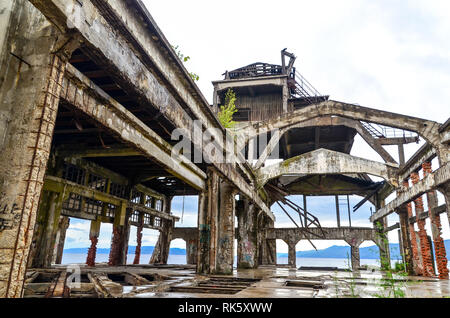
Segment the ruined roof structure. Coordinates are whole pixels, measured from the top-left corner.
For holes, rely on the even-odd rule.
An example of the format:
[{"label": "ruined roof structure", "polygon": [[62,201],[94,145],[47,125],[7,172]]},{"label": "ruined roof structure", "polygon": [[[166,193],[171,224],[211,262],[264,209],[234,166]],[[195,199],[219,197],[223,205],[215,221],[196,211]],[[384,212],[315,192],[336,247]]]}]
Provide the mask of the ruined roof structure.
[{"label": "ruined roof structure", "polygon": [[[344,240],[351,246],[351,266],[354,273],[364,270],[360,265],[359,246],[366,240],[379,246],[382,270],[390,270],[388,232],[399,228],[402,257],[411,279],[419,275],[427,287],[449,278],[440,215],[446,213],[450,219],[450,120],[443,123],[341,102],[319,93],[295,68],[296,56],[282,49],[280,66],[258,62],[225,73],[223,79],[214,81],[213,106],[209,104],[140,0],[9,0],[0,11],[0,151],[0,297],[131,297],[152,295],[158,297],[203,297],[213,294],[225,297],[277,297],[275,290],[284,290],[287,297],[333,297],[325,275],[307,276],[300,267],[295,276],[309,279],[291,279],[288,274],[278,278],[276,239],[285,241],[289,249],[288,266],[296,271],[295,245],[302,240]],[[71,218],[90,221],[90,246],[85,263],[79,267],[80,286],[71,285],[69,267],[61,265],[66,233]],[[174,196],[198,195],[198,223],[196,228],[180,228],[171,206]],[[335,196],[336,206],[330,207],[337,218],[337,228],[324,227],[306,204],[307,196]],[[350,195],[360,195],[361,201],[353,210],[368,201],[376,208],[370,220],[374,227],[351,227]],[[237,95],[234,129],[224,129],[217,115],[229,88]],[[113,231],[108,264],[96,264],[96,250],[101,226],[112,223]],[[159,230],[159,237],[149,264],[141,264],[141,246],[143,229]],[[186,241],[187,265],[167,266],[170,242],[178,237]],[[379,162],[350,155],[357,134],[385,161]],[[130,227],[136,227],[138,244],[132,266],[126,266]],[[276,205],[292,220],[292,228],[277,228],[271,208]],[[411,158],[405,158],[403,145],[420,141],[425,143]],[[399,157],[398,163],[384,147],[398,145]],[[290,199],[291,195],[302,195],[306,202],[302,206]],[[237,243],[237,272],[233,269],[234,239]],[[388,224],[387,215],[398,215],[398,224]],[[445,197],[445,205],[438,205],[437,191]],[[124,286],[142,286],[139,290],[125,291]],[[349,226],[341,226],[341,219],[349,217]],[[431,224],[431,233],[424,228],[427,219]],[[448,285],[442,294],[450,295]]]}]

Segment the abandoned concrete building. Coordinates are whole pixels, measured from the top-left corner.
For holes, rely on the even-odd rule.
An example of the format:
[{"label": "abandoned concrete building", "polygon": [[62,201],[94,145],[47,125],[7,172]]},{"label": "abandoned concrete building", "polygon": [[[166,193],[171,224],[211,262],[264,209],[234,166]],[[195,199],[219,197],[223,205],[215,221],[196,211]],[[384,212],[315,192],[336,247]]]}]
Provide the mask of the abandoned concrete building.
[{"label": "abandoned concrete building", "polygon": [[[345,240],[351,247],[351,264],[354,271],[360,270],[359,246],[365,241],[372,241],[379,247],[383,268],[390,268],[389,246],[385,233],[399,229],[402,255],[409,275],[449,280],[447,257],[441,231],[441,214],[450,217],[450,120],[442,123],[331,100],[318,92],[295,69],[295,56],[283,49],[280,65],[256,63],[225,73],[223,79],[214,82],[213,106],[209,104],[140,0],[7,0],[0,7],[0,297],[75,297],[77,293],[113,297],[121,295],[121,284],[151,286],[156,281],[166,282],[166,293],[201,293],[234,294],[248,297],[244,290],[262,277],[239,275],[239,271],[276,268],[276,239],[284,240],[289,247],[289,267],[296,268],[295,246],[301,240]],[[70,218],[90,220],[90,246],[81,274],[82,292],[66,285],[68,274],[60,264]],[[313,196],[334,196],[336,200],[337,228],[324,228],[306,205],[300,206],[288,198],[292,195]],[[172,198],[185,195],[198,195],[198,228],[180,228],[171,209]],[[370,219],[372,227],[341,226],[340,220],[350,214],[349,195],[361,196],[361,204],[371,202],[376,209]],[[96,247],[101,226],[105,223],[114,224],[108,266],[96,266]],[[171,240],[183,238],[187,245],[187,265],[175,274],[166,266]],[[236,94],[235,129],[224,129],[216,115],[230,87]],[[139,264],[143,228],[158,230],[160,235],[149,264]],[[357,133],[380,155],[384,163],[356,157],[350,154]],[[275,215],[270,210],[275,205],[298,215],[291,228],[275,228]],[[194,153],[200,153],[200,160],[174,150],[179,141],[171,138],[175,129],[182,130]],[[138,235],[134,265],[126,266],[130,227],[136,227]],[[410,158],[405,158],[403,145],[425,140],[425,144]],[[228,154],[230,149],[243,145],[230,161],[215,160],[216,154]],[[385,149],[385,145],[398,145],[399,162]],[[233,265],[233,241],[237,238],[237,277]],[[386,217],[397,213],[400,223],[389,225]],[[438,205],[437,192],[444,196],[446,204]],[[275,150],[281,160],[269,163]],[[427,233],[424,222],[431,221],[432,231]],[[397,196],[391,201],[385,201],[392,193]],[[342,198],[347,198],[347,207],[342,207]],[[431,167],[434,157],[438,163]]]}]

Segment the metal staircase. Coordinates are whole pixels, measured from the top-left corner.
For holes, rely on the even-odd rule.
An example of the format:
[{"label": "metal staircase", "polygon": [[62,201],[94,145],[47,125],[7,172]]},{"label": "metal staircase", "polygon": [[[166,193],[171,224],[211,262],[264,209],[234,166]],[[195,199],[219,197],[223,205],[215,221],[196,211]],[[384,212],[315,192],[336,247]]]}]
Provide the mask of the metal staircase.
[{"label": "metal staircase", "polygon": [[418,136],[417,134],[413,132],[391,127],[388,127],[363,121],[361,121],[362,126],[370,133],[372,137],[377,138],[405,138],[410,137],[417,138]]}]

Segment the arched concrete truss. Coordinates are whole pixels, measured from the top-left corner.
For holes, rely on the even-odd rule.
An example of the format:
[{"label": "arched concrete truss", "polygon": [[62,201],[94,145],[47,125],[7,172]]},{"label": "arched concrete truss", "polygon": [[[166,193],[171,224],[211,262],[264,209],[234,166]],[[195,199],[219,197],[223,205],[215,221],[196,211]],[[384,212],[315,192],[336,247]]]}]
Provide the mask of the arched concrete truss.
[{"label": "arched concrete truss", "polygon": [[398,185],[396,174],[399,166],[391,164],[385,164],[361,158],[338,152],[323,149],[319,149],[314,151],[301,155],[267,167],[260,168],[257,173],[259,186],[262,187],[270,180],[285,175],[297,175],[320,174],[344,174],[365,173],[381,177],[394,186]]},{"label": "arched concrete truss", "polygon": [[300,228],[270,228],[266,229],[266,239],[280,239],[284,241],[288,244],[296,244],[301,240],[309,239],[310,240],[343,240],[352,246],[358,246],[365,241],[371,241],[377,244],[377,232],[372,228],[362,228],[352,227],[350,228],[343,227],[339,228],[322,228],[325,234],[325,238],[322,238],[322,231],[318,228],[308,228],[308,232],[306,232]]},{"label": "arched concrete truss", "polygon": [[[261,134],[276,130],[280,130],[279,138],[287,131],[292,128],[309,127],[316,125],[342,125],[354,128],[374,150],[378,152],[386,162],[395,162],[395,160],[383,149],[379,143],[374,141],[361,125],[358,121],[363,121],[414,132],[418,134],[430,143],[434,148],[438,149],[439,157],[441,161],[446,162],[450,157],[450,152],[445,143],[445,135],[440,133],[441,124],[433,121],[379,110],[335,101],[327,101],[322,103],[305,107],[275,119],[259,122],[241,129],[236,132],[239,138],[246,138],[240,142],[247,143],[250,139]],[[335,119],[337,115],[342,119]]]}]

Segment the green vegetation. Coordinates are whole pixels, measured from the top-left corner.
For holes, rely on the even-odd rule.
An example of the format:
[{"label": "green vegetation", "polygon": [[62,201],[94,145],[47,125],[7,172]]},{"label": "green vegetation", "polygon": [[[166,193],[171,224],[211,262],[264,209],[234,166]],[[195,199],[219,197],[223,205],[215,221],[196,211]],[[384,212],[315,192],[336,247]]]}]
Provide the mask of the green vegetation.
[{"label": "green vegetation", "polygon": [[[405,298],[405,289],[407,282],[406,278],[407,274],[405,271],[406,266],[402,263],[396,262],[395,269],[392,269],[390,265],[390,261],[380,250],[380,263],[382,270],[384,270],[385,277],[381,281],[379,285],[380,291],[372,296],[379,298]],[[386,233],[383,232],[383,227],[378,221],[375,226],[378,230],[377,234],[380,242],[385,246],[389,247],[389,242]],[[393,277],[395,273],[398,278]]]},{"label": "green vegetation", "polygon": [[353,274],[353,272],[351,264],[351,258],[350,254],[347,253],[347,262],[348,260],[347,268],[348,266],[347,270],[352,276],[351,275],[349,286],[352,298],[356,298],[360,297],[359,294],[356,293],[356,280]]},{"label": "green vegetation", "polygon": [[[177,46],[173,46],[172,44],[172,46],[180,60],[184,63],[188,62],[190,60],[190,56],[186,56],[180,52],[178,44]],[[194,81],[199,81],[199,75],[195,74],[197,73],[189,72],[189,74]]]},{"label": "green vegetation", "polygon": [[224,127],[227,128],[232,128],[234,127],[236,123],[233,119],[233,115],[237,112],[236,105],[235,107],[236,96],[233,90],[232,89],[228,89],[228,90],[225,97],[225,104],[221,106],[218,115],[219,120]]}]

